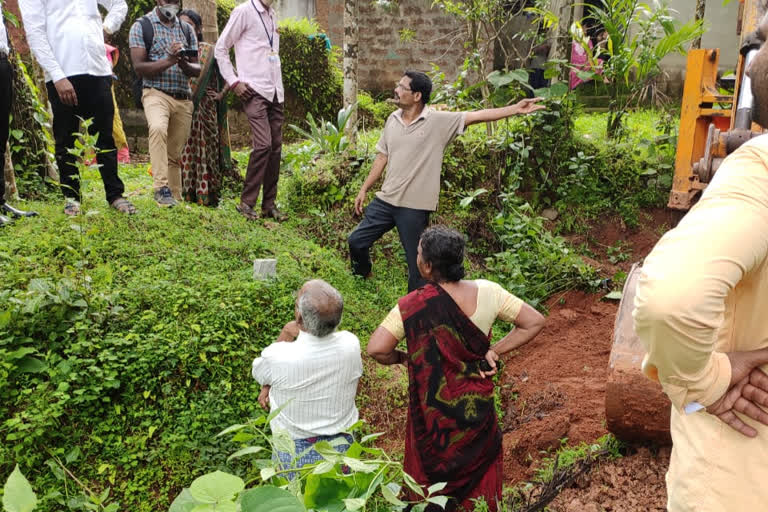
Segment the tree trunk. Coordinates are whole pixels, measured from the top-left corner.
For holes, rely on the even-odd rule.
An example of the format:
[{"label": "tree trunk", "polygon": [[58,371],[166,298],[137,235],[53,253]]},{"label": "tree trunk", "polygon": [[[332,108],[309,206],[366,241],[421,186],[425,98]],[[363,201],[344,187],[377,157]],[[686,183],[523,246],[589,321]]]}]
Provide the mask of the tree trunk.
[{"label": "tree trunk", "polygon": [[[566,62],[570,62],[571,43],[570,27],[573,22],[574,4],[569,0],[552,0],[552,11],[557,14],[559,20],[552,45],[551,46],[549,58],[552,60],[561,60]],[[559,81],[569,82],[568,79],[570,70],[567,66],[563,66]],[[559,80],[557,77],[552,80],[553,83]]]},{"label": "tree trunk", "polygon": [[[357,103],[358,85],[358,0],[344,0],[344,16],[343,20],[344,30],[343,53],[343,103],[345,108]],[[351,148],[355,146],[358,124],[357,108],[354,108],[347,121],[345,132]]]},{"label": "tree trunk", "polygon": [[203,21],[203,36],[205,41],[214,44],[218,37],[217,14],[217,5],[215,0],[185,0],[182,8],[194,10],[200,14]]},{"label": "tree trunk", "polygon": [[[705,12],[706,0],[697,0],[696,8],[695,13],[695,20],[698,21],[704,19]],[[691,49],[699,49],[701,46],[701,35],[692,42]]]},{"label": "tree trunk", "polygon": [[6,146],[5,161],[0,163],[0,165],[4,165],[5,195],[3,199],[10,201],[18,199],[18,192],[15,180],[15,176],[11,159],[9,143]]}]

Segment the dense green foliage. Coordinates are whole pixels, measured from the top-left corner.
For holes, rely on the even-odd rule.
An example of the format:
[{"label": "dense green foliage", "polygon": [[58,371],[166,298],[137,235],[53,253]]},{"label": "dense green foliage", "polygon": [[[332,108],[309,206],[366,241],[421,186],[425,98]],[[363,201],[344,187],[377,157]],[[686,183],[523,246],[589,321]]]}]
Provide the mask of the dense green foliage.
[{"label": "dense green foliage", "polygon": [[[404,256],[395,232],[388,233],[373,249],[374,278],[363,281],[350,275],[345,238],[359,220],[351,215],[353,199],[369,169],[379,131],[362,132],[355,150],[347,156],[319,150],[317,142],[307,141],[286,147],[279,203],[292,216],[288,224],[248,223],[233,210],[234,194],[227,192],[219,210],[188,205],[168,211],[156,208],[149,196],[150,180],[143,166],[121,167],[121,173],[141,213],[128,218],[106,208],[96,170],[86,169],[84,215],[75,219],[65,217],[56,203],[30,203],[43,217],[23,220],[0,232],[0,433],[0,474],[9,474],[16,463],[41,494],[39,510],[83,507],[60,461],[98,495],[111,486],[111,496],[124,510],[151,511],[164,509],[179,491],[203,473],[218,469],[245,477],[249,464],[226,459],[238,447],[214,435],[224,427],[261,415],[256,401],[257,387],[249,376],[250,362],[292,316],[294,291],[308,278],[324,277],[345,295],[346,311],[342,326],[365,340],[406,288]],[[651,114],[639,113],[632,149],[606,148],[595,126],[604,126],[598,116],[578,116],[568,101],[551,100],[548,113],[501,122],[492,136],[476,125],[451,145],[444,161],[444,185],[434,222],[449,224],[469,234],[470,276],[494,278],[533,304],[563,288],[590,286],[596,276],[554,231],[579,229],[591,216],[621,214],[629,224],[641,207],[663,202],[674,138],[670,123],[654,127]],[[250,260],[261,257],[278,257],[278,280],[253,281]],[[550,223],[537,216],[543,207],[559,209],[559,223]],[[234,155],[241,165],[247,154]]]},{"label": "dense green foliage", "polygon": [[[53,503],[65,500],[63,484],[46,463],[55,455],[62,459],[76,449],[68,467],[81,479],[102,487],[111,486],[125,510],[154,511],[168,505],[169,496],[204,471],[223,467],[233,445],[213,437],[221,428],[259,414],[256,398],[259,389],[250,377],[250,362],[293,315],[293,293],[307,279],[321,276],[337,287],[347,299],[343,326],[365,339],[405,288],[404,271],[396,265],[375,281],[361,282],[349,274],[345,257],[313,243],[289,225],[278,230],[243,220],[227,201],[224,211],[192,206],[160,211],[149,199],[146,189],[150,182],[143,167],[121,168],[130,191],[138,191],[139,216],[126,218],[106,208],[97,174],[88,171],[86,214],[75,221],[62,215],[59,204],[33,204],[42,216],[0,232],[0,299],[0,430],[4,441],[0,450],[0,473],[7,474],[17,461],[36,488],[62,492],[59,496],[42,497],[42,510],[61,509]],[[278,257],[278,281],[253,281],[250,260],[260,257]]]},{"label": "dense green foliage", "polygon": [[342,88],[343,80],[339,63],[338,47],[328,50],[326,46],[326,39],[320,35],[321,31],[318,25],[305,19],[301,20],[288,19],[280,21],[280,52],[282,75],[286,93],[286,124],[303,125],[306,114],[310,113],[317,119],[335,119],[342,106]]}]

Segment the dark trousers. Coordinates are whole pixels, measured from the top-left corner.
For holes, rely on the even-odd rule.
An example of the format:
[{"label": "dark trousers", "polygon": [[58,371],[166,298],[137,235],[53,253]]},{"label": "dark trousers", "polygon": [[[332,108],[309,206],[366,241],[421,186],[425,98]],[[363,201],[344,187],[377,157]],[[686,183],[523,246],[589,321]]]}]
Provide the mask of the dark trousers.
[{"label": "dark trousers", "polygon": [[12,100],[13,96],[13,68],[6,57],[0,55],[0,205],[4,204],[5,188],[4,165],[5,167],[6,147],[9,136],[9,126]]},{"label": "dark trousers", "polygon": [[80,129],[80,118],[93,120],[89,133],[98,132],[97,146],[99,150],[96,156],[108,204],[124,194],[124,185],[118,176],[117,153],[113,137],[114,106],[111,91],[111,77],[98,77],[90,75],[77,75],[68,78],[75,90],[77,97],[77,106],[70,106],[62,103],[52,81],[46,82],[47,90],[53,113],[53,131],[55,142],[55,151],[64,197],[80,201],[80,185],[79,176],[75,164],[76,158],[67,151],[75,145],[75,134]]},{"label": "dark trousers", "polygon": [[255,94],[244,106],[244,111],[250,124],[252,137],[252,150],[250,154],[241,202],[253,208],[258,200],[259,192],[263,186],[263,193],[261,210],[265,212],[275,207],[275,201],[277,194],[282,143],[282,126],[284,119],[283,104],[279,103],[276,97],[270,102],[259,94]]},{"label": "dark trousers", "polygon": [[369,251],[372,244],[394,227],[397,227],[400,240],[405,251],[408,268],[408,291],[412,291],[424,285],[425,281],[421,276],[416,264],[419,239],[429,221],[431,211],[394,206],[376,198],[365,209],[363,220],[348,237],[349,248],[353,272],[358,275],[365,276],[371,271],[371,263]]}]

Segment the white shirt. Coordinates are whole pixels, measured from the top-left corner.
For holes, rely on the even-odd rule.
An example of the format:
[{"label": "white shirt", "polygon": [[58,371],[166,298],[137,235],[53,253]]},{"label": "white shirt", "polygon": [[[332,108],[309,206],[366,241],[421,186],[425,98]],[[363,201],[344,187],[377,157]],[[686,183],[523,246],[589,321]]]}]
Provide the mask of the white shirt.
[{"label": "white shirt", "polygon": [[[18,0],[28,43],[32,51],[45,73],[45,80],[55,82],[67,77],[85,74],[96,76],[110,76],[112,71],[106,56],[103,31],[111,34],[117,31],[127,15],[128,8],[125,0]],[[98,7],[99,3],[109,11],[103,22]]]},{"label": "white shirt", "polygon": [[337,331],[321,339],[301,330],[295,342],[277,342],[264,349],[261,356],[253,361],[252,375],[262,385],[270,385],[270,407],[274,410],[291,400],[270,425],[273,431],[286,430],[293,439],[302,439],[322,435],[333,435],[344,432],[358,420],[358,411],[355,405],[355,398],[359,379],[362,375],[362,364],[359,338],[347,331]]},{"label": "white shirt", "polygon": [[2,0],[0,0],[0,53],[9,54],[9,46],[7,34],[5,26],[2,15]]}]

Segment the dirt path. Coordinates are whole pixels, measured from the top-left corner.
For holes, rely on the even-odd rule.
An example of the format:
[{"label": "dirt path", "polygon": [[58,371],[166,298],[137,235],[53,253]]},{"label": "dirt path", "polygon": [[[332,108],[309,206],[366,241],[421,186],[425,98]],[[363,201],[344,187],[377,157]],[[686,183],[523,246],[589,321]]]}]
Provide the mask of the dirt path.
[{"label": "dirt path", "polygon": [[[618,301],[603,301],[604,293],[594,294],[572,291],[548,300],[549,314],[546,327],[534,341],[508,357],[501,384],[501,390],[504,413],[504,472],[507,486],[533,478],[539,459],[565,442],[569,444],[591,443],[606,433],[604,405],[607,370],[615,315],[618,309]],[[663,510],[666,499],[664,478],[669,458],[669,448],[652,451],[644,447],[630,446],[628,455],[618,460],[602,463],[557,498],[550,508],[555,511],[630,511]],[[638,229],[629,231],[614,219],[604,220],[585,235],[569,237],[575,245],[586,244],[594,257],[590,261],[607,278],[628,271],[632,263],[645,257],[659,238],[674,222],[674,215],[664,210],[653,210],[644,216]],[[376,384],[375,376],[360,387],[377,398],[361,412],[375,429],[387,433],[381,444],[391,452],[402,452],[405,415],[404,379],[399,371],[387,373],[387,385]]]}]

